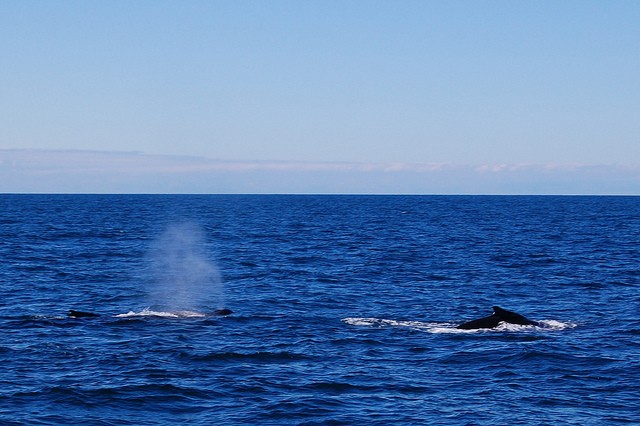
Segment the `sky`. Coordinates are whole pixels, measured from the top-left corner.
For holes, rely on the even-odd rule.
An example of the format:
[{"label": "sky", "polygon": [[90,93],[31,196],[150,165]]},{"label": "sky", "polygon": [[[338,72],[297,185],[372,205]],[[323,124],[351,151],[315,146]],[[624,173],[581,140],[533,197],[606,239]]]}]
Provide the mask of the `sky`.
[{"label": "sky", "polygon": [[0,192],[291,193],[640,194],[640,1],[522,0],[329,0],[315,1],[181,0],[93,1],[3,0],[0,9]]}]

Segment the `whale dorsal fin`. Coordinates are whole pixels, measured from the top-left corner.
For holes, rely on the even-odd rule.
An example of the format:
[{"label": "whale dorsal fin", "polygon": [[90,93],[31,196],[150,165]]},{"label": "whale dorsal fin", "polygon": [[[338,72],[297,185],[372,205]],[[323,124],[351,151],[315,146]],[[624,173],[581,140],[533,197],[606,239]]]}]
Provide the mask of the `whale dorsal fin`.
[{"label": "whale dorsal fin", "polygon": [[503,309],[497,306],[493,306],[494,315],[498,316],[501,320],[511,324],[526,325],[537,325],[538,323],[530,320],[522,315],[514,312]]}]

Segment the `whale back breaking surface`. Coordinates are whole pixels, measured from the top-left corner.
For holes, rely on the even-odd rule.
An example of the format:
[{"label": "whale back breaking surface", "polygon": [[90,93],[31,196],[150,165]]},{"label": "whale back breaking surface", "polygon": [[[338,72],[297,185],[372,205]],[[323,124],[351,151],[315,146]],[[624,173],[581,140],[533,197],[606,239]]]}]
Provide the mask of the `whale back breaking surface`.
[{"label": "whale back breaking surface", "polygon": [[490,316],[473,320],[464,323],[457,326],[458,329],[468,329],[466,330],[474,329],[489,328],[493,328],[497,327],[501,320],[496,314]]},{"label": "whale back breaking surface", "polygon": [[527,318],[517,313],[503,309],[497,306],[493,306],[494,314],[500,317],[504,321],[512,324],[525,325],[538,325],[538,323]]},{"label": "whale back breaking surface", "polygon": [[473,320],[460,324],[455,328],[467,330],[489,328],[494,328],[498,326],[500,322],[506,322],[511,324],[524,325],[539,325],[539,323],[531,320],[517,313],[503,309],[495,305],[493,308],[494,313],[490,316]]},{"label": "whale back breaking surface", "polygon": [[[98,317],[101,315],[96,313],[86,311],[82,311],[70,309],[66,315],[70,318],[87,318]],[[234,313],[232,310],[225,308],[221,309],[218,309],[212,312],[210,315],[217,316],[228,316]],[[191,315],[194,313],[188,312],[189,315],[181,315],[184,316],[208,316],[205,314]],[[170,313],[170,316],[181,316],[180,313]],[[135,312],[130,314],[124,314],[124,316],[130,316]],[[121,315],[116,315],[116,317],[123,316]],[[149,312],[145,310],[144,313]]]},{"label": "whale back breaking surface", "polygon": [[79,318],[94,317],[98,317],[101,315],[92,312],[80,311],[72,309],[68,311],[67,316],[73,318]]}]

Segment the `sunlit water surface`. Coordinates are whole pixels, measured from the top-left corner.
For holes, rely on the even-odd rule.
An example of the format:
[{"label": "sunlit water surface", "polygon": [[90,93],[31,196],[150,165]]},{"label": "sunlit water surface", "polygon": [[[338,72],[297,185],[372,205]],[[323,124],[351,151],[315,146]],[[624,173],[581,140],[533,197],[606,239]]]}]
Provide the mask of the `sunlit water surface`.
[{"label": "sunlit water surface", "polygon": [[[640,199],[632,197],[304,196],[0,195],[0,423],[9,425],[34,424],[158,425],[163,424],[387,424],[563,425],[637,424],[640,407],[640,261]],[[493,330],[458,330],[455,324],[490,314],[493,304],[516,311],[540,323],[539,327],[504,324]],[[65,316],[69,308],[100,313],[99,317],[73,319]],[[213,314],[220,307],[234,310],[230,317]]]}]

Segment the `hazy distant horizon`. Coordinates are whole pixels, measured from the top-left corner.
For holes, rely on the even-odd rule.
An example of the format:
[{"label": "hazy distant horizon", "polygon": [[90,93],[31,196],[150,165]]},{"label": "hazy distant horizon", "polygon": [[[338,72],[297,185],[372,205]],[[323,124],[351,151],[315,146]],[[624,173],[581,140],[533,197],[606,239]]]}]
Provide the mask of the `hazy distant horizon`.
[{"label": "hazy distant horizon", "polygon": [[376,194],[561,195],[640,195],[640,165],[519,164],[400,163],[259,161],[229,161],[189,156],[152,155],[139,152],[121,152],[77,150],[0,150],[0,193],[111,193],[260,194]]}]

